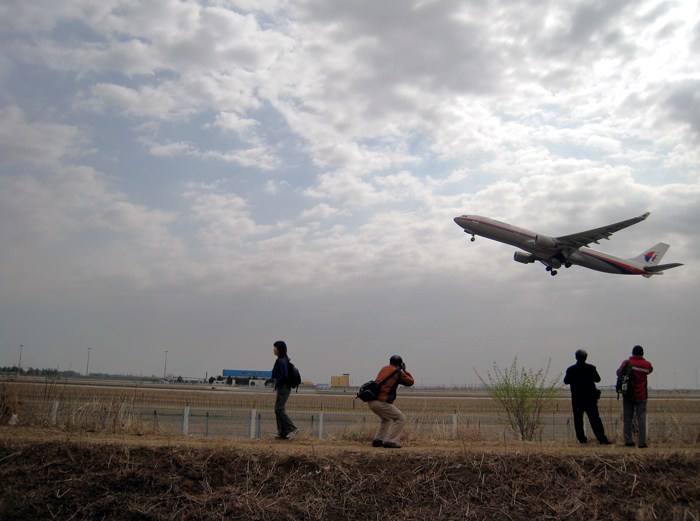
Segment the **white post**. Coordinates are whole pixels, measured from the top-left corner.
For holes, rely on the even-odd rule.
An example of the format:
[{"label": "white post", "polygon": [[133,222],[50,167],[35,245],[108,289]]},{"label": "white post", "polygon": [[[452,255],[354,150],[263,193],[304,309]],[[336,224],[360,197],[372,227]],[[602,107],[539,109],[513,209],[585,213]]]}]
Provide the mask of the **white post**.
[{"label": "white post", "polygon": [[118,418],[119,420],[120,426],[123,426],[125,422],[126,410],[126,402],[122,402],[120,406]]},{"label": "white post", "polygon": [[649,432],[649,417],[648,413],[645,417],[645,422],[647,441],[646,441],[648,444]]},{"label": "white post", "polygon": [[256,437],[256,420],[257,414],[256,409],[252,409],[251,411],[250,418],[250,430],[249,435],[250,439],[255,439]]},{"label": "white post", "polygon": [[50,424],[52,425],[56,425],[57,421],[57,413],[59,406],[59,401],[55,400],[53,403],[50,414]]},{"label": "white post", "polygon": [[188,405],[184,408],[183,412],[182,429],[182,434],[187,436],[188,434],[189,428],[189,424],[190,406]]}]

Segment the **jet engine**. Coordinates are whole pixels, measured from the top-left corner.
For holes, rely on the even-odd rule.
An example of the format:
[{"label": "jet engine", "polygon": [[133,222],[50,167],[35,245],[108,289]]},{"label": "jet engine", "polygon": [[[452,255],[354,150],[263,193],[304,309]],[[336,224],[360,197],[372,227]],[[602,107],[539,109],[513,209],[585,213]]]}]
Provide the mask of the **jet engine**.
[{"label": "jet engine", "polygon": [[525,264],[532,263],[534,263],[536,259],[530,254],[519,251],[514,252],[514,261]]},{"label": "jet engine", "polygon": [[535,244],[542,247],[549,248],[555,248],[557,244],[555,240],[549,236],[543,235],[535,235]]}]

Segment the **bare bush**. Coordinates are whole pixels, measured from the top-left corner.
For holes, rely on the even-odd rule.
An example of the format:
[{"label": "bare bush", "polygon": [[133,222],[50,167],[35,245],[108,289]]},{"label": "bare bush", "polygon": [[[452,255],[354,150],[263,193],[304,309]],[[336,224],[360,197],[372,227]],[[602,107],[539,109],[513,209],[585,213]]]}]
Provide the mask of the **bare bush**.
[{"label": "bare bush", "polygon": [[474,368],[477,375],[493,400],[500,404],[506,414],[507,421],[515,433],[524,441],[532,441],[541,431],[543,423],[543,413],[547,407],[551,406],[561,386],[561,375],[547,384],[547,378],[551,363],[551,359],[546,367],[538,371],[517,367],[517,358],[516,356],[510,368],[502,369],[494,362],[494,372],[487,371],[487,383]]}]

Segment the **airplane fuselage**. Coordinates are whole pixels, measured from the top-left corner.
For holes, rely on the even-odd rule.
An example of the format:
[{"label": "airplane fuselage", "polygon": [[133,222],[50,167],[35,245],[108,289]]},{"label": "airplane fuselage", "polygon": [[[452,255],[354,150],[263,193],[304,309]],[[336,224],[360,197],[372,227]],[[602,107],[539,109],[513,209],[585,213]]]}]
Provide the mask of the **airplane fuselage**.
[{"label": "airplane fuselage", "polygon": [[525,263],[537,260],[543,263],[551,270],[564,266],[577,265],[601,272],[616,274],[639,275],[650,276],[644,269],[644,264],[628,259],[621,258],[585,247],[571,248],[562,252],[555,249],[554,239],[529,230],[482,216],[472,215],[464,215],[453,220],[472,236],[476,235],[514,246],[532,254],[531,259],[524,255],[519,258],[519,252],[515,256],[516,261]]}]

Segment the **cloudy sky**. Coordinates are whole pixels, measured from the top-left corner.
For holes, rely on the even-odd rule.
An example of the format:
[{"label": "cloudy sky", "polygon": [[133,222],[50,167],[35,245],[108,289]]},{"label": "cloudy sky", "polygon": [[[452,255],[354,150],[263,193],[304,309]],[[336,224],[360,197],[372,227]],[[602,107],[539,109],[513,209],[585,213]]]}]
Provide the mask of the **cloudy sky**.
[{"label": "cloudy sky", "polygon": [[[374,376],[391,354],[402,354],[419,385],[474,385],[495,363],[540,368],[552,360],[551,377],[574,362],[573,350],[584,347],[608,384],[635,344],[642,344],[655,368],[652,387],[697,387],[700,328],[700,6],[689,0],[494,1],[172,0],[6,0],[0,4],[0,365],[16,365],[22,344],[22,365],[85,371],[90,347],[90,372],[163,375],[167,350],[167,373],[185,376],[219,375],[224,368],[271,369],[273,341],[284,338],[304,377],[318,383],[347,372],[356,385]],[[485,215],[554,236],[569,234],[647,213],[651,217],[601,243],[600,250],[628,258],[661,241],[672,244],[663,261],[686,264],[652,279],[604,274],[573,266],[552,278],[542,266],[513,263],[513,248],[481,238],[472,243],[452,219],[464,213]]]}]

